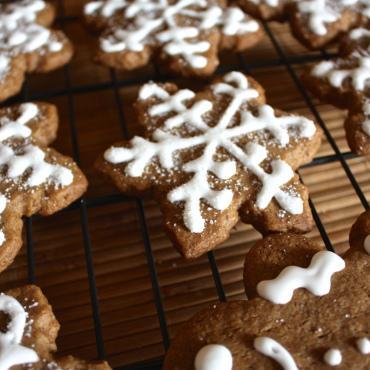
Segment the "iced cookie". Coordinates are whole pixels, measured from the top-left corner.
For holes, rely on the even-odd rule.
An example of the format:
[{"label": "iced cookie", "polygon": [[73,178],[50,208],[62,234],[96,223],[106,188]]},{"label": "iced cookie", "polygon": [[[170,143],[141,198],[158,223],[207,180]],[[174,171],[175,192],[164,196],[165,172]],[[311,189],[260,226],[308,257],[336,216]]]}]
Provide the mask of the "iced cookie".
[{"label": "iced cookie", "polygon": [[0,338],[0,368],[3,370],[14,369],[14,366],[23,366],[29,369],[42,370],[109,370],[111,369],[107,363],[103,362],[88,362],[71,356],[61,357],[56,356],[56,340],[60,326],[53,313],[52,308],[49,304],[46,298],[38,287],[30,285],[10,290],[0,294],[1,329]]},{"label": "iced cookie", "polygon": [[370,324],[368,319],[370,312],[370,211],[361,215],[351,231],[350,242],[351,248],[343,258],[332,252],[322,250],[320,246],[305,237],[289,234],[279,234],[268,237],[257,243],[247,254],[245,264],[245,285],[249,300],[215,304],[197,314],[180,328],[179,333],[172,341],[164,363],[163,370],[212,370],[277,369],[294,370],[329,369],[334,368],[350,370],[370,369]]},{"label": "iced cookie", "polygon": [[309,90],[322,101],[327,102],[344,109],[349,109],[349,114],[345,123],[345,127],[348,143],[352,151],[358,154],[370,154],[370,146],[369,106],[370,90],[370,31],[366,28],[356,28],[349,33],[344,39],[340,47],[342,56],[334,60],[324,61],[317,64],[303,75],[303,81]]},{"label": "iced cookie", "polygon": [[56,109],[53,105],[42,103],[27,103],[19,105],[0,109],[0,271],[4,270],[14,259],[22,244],[22,216],[30,216],[34,214],[49,215],[67,206],[82,195],[85,191],[87,186],[87,180],[72,159],[61,154],[47,146],[55,139],[58,123],[58,117]]},{"label": "iced cookie", "polygon": [[97,162],[98,169],[109,176],[120,190],[128,194],[151,195],[158,201],[164,218],[164,226],[175,245],[186,258],[195,258],[210,250],[228,238],[231,230],[239,220],[252,224],[262,233],[293,230],[297,232],[306,232],[312,228],[312,219],[309,207],[307,190],[293,170],[310,161],[318,149],[321,139],[321,130],[309,119],[277,110],[266,104],[263,89],[256,81],[238,72],[231,72],[210,85],[203,91],[196,93],[188,89],[178,89],[176,85],[149,83],[141,88],[137,102],[138,121],[144,127],[145,135],[111,146]]},{"label": "iced cookie", "polygon": [[289,21],[290,27],[293,34],[300,42],[310,49],[318,49],[324,47],[338,38],[343,33],[355,26],[366,22],[370,17],[370,5],[368,0],[303,0],[299,1],[293,0],[239,0],[238,2],[244,10],[258,18],[269,20]]},{"label": "iced cookie", "polygon": [[127,70],[138,68],[147,65],[155,57],[170,70],[176,74],[185,75],[207,76],[212,74],[219,64],[218,52],[223,49],[231,49],[237,51],[244,50],[253,46],[261,39],[263,32],[259,24],[238,8],[233,6],[227,6],[225,1],[211,0],[144,0],[105,0],[88,2],[85,6],[84,13],[87,24],[93,29],[102,30],[97,53],[97,60],[107,66]]},{"label": "iced cookie", "polygon": [[19,1],[4,2],[0,4],[0,101],[4,100],[18,93],[21,89],[25,77],[25,73],[38,72],[47,72],[60,67],[68,63],[72,56],[73,52],[73,48],[71,43],[65,35],[60,31],[56,31],[49,28],[55,17],[55,11],[53,6],[46,2],[41,0],[23,0]]}]

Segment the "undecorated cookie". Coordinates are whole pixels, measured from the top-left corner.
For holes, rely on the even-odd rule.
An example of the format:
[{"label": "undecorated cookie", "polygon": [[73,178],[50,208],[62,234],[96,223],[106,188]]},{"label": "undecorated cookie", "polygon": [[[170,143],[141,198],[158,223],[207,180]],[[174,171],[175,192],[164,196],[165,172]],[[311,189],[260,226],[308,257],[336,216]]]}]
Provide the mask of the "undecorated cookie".
[{"label": "undecorated cookie", "polygon": [[18,93],[21,89],[25,76],[25,72],[47,72],[60,67],[68,63],[72,56],[73,52],[72,44],[62,32],[49,29],[55,17],[55,11],[52,5],[42,0],[20,0],[0,3],[0,101],[4,100]]},{"label": "undecorated cookie", "polygon": [[0,368],[4,370],[20,368],[21,365],[30,370],[111,370],[110,366],[105,362],[88,362],[71,356],[61,357],[57,357],[55,353],[57,349],[56,342],[57,337],[60,326],[53,313],[52,308],[43,294],[40,288],[30,285],[10,290],[0,294],[0,309],[1,315],[0,324],[1,328],[0,337]]},{"label": "undecorated cookie", "polygon": [[245,285],[249,300],[214,304],[197,314],[180,328],[178,335],[173,339],[165,358],[163,370],[241,370],[248,369],[269,370],[275,369],[296,370],[329,369],[364,370],[370,368],[370,211],[366,211],[357,221],[352,229],[350,237],[350,249],[343,258],[332,252],[324,250],[314,242],[305,237],[291,234],[279,234],[267,237],[257,243],[247,254],[245,262]]},{"label": "undecorated cookie", "polygon": [[298,232],[306,232],[312,228],[312,218],[308,203],[307,189],[300,181],[294,170],[312,159],[321,142],[321,130],[309,119],[277,110],[266,104],[263,88],[254,80],[238,72],[231,72],[210,85],[203,91],[196,93],[188,89],[179,89],[175,84],[164,84],[148,83],[141,88],[136,105],[139,122],[146,132],[143,137],[136,136],[132,140],[115,144],[98,159],[97,168],[110,177],[118,188],[128,194],[153,196],[158,202],[163,214],[165,228],[179,251],[187,258],[195,258],[212,249],[226,239],[240,218],[245,222],[253,224],[262,233],[292,230]]},{"label": "undecorated cookie", "polygon": [[84,175],[71,158],[64,156],[48,146],[56,137],[58,122],[58,116],[55,106],[45,103],[27,103],[19,105],[0,109],[0,272],[12,263],[22,244],[22,216],[30,216],[34,214],[50,215],[61,209],[66,207],[84,193],[87,187],[87,181]]},{"label": "undecorated cookie", "polygon": [[176,74],[185,75],[206,76],[211,75],[219,64],[218,55],[219,50],[228,49],[239,51],[252,47],[263,37],[263,31],[259,24],[235,6],[227,6],[226,2],[222,0],[126,0],[89,1],[85,6],[84,13],[86,22],[91,28],[102,32],[97,53],[97,60],[103,64],[111,67],[129,70],[147,65],[155,57],[170,70]]}]

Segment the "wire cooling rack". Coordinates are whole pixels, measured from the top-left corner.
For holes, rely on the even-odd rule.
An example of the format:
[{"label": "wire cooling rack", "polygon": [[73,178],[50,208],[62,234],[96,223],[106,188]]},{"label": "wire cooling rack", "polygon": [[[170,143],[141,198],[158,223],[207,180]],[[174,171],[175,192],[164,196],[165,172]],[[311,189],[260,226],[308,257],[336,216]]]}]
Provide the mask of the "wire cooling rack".
[{"label": "wire cooling rack", "polygon": [[[168,348],[170,341],[170,335],[166,313],[163,302],[161,288],[157,272],[157,267],[147,223],[147,219],[143,200],[128,197],[118,194],[110,194],[101,196],[85,197],[70,206],[69,210],[79,211],[79,220],[81,224],[89,290],[95,335],[97,358],[106,359],[106,347],[104,342],[99,300],[93,259],[94,255],[91,238],[91,232],[88,214],[89,210],[96,207],[128,201],[134,201],[137,213],[153,295],[164,351]],[[335,53],[330,53],[323,50],[315,54],[301,55],[287,55],[278,38],[272,30],[270,24],[263,24],[267,35],[271,42],[278,58],[271,59],[255,62],[247,62],[243,54],[238,55],[238,63],[234,65],[221,66],[217,71],[217,75],[236,69],[251,75],[260,68],[282,68],[286,71],[314,118],[323,129],[327,142],[330,144],[333,154],[317,157],[309,164],[303,167],[315,167],[335,162],[339,163],[347,177],[359,201],[366,210],[370,207],[367,198],[362,188],[348,162],[356,156],[349,152],[342,152],[311,98],[305,89],[296,71],[296,66],[328,58],[335,57]],[[73,156],[78,164],[80,160],[80,145],[84,138],[78,134],[75,110],[75,99],[78,94],[111,90],[122,133],[122,138],[128,139],[129,135],[120,92],[121,88],[140,85],[150,80],[161,81],[168,80],[168,76],[161,75],[158,71],[149,77],[120,78],[114,70],[110,70],[110,81],[74,86],[71,75],[70,67],[66,66],[63,71],[64,87],[59,89],[33,92],[27,83],[20,95],[11,100],[11,103],[29,100],[46,100],[63,96],[67,102],[67,109]],[[33,233],[33,217],[25,220],[28,278],[28,283],[34,283],[37,279]],[[209,252],[207,258],[219,301],[226,301],[227,296],[214,252]],[[327,248],[333,251],[333,246],[320,215],[314,204],[310,199],[310,205],[317,228]],[[116,369],[160,369],[162,364],[162,358],[158,358],[148,362],[117,365]],[[65,5],[63,0],[58,0],[59,10],[58,24],[63,29],[68,24],[81,21],[77,16],[65,16]],[[117,137],[110,140],[113,142],[121,138]]]}]

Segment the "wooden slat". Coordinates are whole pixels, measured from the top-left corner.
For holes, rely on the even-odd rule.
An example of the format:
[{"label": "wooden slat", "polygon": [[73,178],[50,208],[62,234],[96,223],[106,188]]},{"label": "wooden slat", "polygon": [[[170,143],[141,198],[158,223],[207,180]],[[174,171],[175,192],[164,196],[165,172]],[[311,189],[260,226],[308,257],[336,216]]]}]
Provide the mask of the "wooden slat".
[{"label": "wooden slat", "polygon": [[[121,366],[162,356],[164,351],[135,200],[88,208],[88,217],[104,341],[107,357],[113,366]],[[58,342],[61,353],[71,353],[88,358],[97,357],[97,353],[79,208],[58,213],[48,218],[38,218],[32,222],[36,268],[36,280],[49,298],[62,325]],[[92,62],[95,38],[87,32],[80,22],[72,20],[66,23],[66,31],[75,42],[76,55],[70,66],[72,88],[107,84],[102,90],[73,95],[82,168],[89,178],[90,186],[87,196],[91,199],[117,194],[116,190],[95,171],[93,164],[97,155],[122,135],[114,92],[109,86],[112,82],[109,70]],[[144,201],[144,208],[170,334],[173,335],[181,323],[207,304],[218,299],[207,255],[189,263],[179,257],[161,228],[161,218],[157,205],[151,201]],[[301,169],[300,174],[310,190],[312,200],[335,248],[339,251],[347,249],[348,229],[363,207],[339,162]],[[238,224],[229,239],[214,252],[223,285],[228,299],[243,299],[242,269],[245,252],[261,236],[248,225]],[[278,108],[314,117],[285,67],[269,68],[255,68],[250,71],[264,86],[270,103]],[[348,151],[343,128],[345,112],[313,100],[317,109],[341,151]],[[54,147],[71,156],[73,152],[69,122],[68,95],[46,99],[59,107],[61,121],[59,135]],[[31,95],[66,89],[65,69],[46,75],[28,77],[28,90]],[[24,249],[11,267],[0,276],[1,288],[6,289],[27,282],[27,260]],[[280,59],[267,35],[259,46],[242,54],[242,60],[248,65]],[[271,28],[289,57],[315,54],[306,50],[293,39],[286,25],[272,24]],[[132,105],[139,86],[129,86],[119,90],[128,129],[131,135],[137,132]],[[370,195],[369,159],[357,158],[348,162],[367,199]],[[118,73],[118,79],[137,78],[145,80],[153,76],[156,70],[152,66],[128,73]],[[81,10],[83,0],[65,0],[66,15],[77,16]],[[222,58],[224,65],[239,65],[241,59],[229,53]],[[334,154],[325,138],[317,157]],[[293,65],[298,76],[309,63]],[[181,85],[200,87],[192,81],[178,80]],[[317,227],[310,234],[314,239],[321,240]]]}]

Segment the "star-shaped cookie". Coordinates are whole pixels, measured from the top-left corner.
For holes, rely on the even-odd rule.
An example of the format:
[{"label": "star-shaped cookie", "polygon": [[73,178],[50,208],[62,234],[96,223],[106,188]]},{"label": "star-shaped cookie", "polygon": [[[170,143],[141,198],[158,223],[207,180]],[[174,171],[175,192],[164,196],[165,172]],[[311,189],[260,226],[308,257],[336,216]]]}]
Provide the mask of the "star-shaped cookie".
[{"label": "star-shaped cookie", "polygon": [[349,114],[344,126],[346,131],[347,141],[352,151],[358,154],[366,155],[370,153],[370,124],[369,120],[370,112],[370,33],[369,28],[361,27],[353,30],[344,38],[340,46],[341,56],[334,60],[324,61],[317,64],[303,75],[303,80],[308,89],[321,100],[332,104],[340,108],[349,109]]},{"label": "star-shaped cookie", "polygon": [[211,75],[219,63],[218,56],[219,50],[226,49],[241,51],[253,46],[261,39],[263,32],[259,24],[234,5],[229,7],[224,1],[214,0],[101,0],[88,2],[85,6],[84,13],[87,24],[93,29],[103,31],[99,41],[97,60],[102,63],[111,67],[129,70],[147,65],[155,57],[170,70],[176,74],[202,76]]},{"label": "star-shaped cookie", "polygon": [[321,131],[314,122],[304,117],[281,112],[266,104],[263,89],[257,82],[239,72],[231,72],[199,93],[170,84],[148,83],[141,88],[137,102],[138,120],[145,130],[145,135],[111,146],[98,161],[97,167],[111,178],[117,187],[126,193],[140,195],[149,194],[157,200],[163,214],[165,227],[174,244],[185,257],[194,258],[212,249],[226,239],[240,217],[244,222],[253,224],[261,232],[289,230],[305,232],[312,228],[312,219],[308,204],[307,190],[300,182],[293,170],[312,159],[320,144]]},{"label": "star-shaped cookie", "polygon": [[0,271],[4,270],[14,259],[22,244],[22,216],[30,216],[34,214],[49,215],[67,206],[82,195],[87,187],[87,181],[84,175],[71,158],[65,156],[46,146],[55,139],[58,125],[58,116],[55,106],[45,103],[25,103],[20,105],[0,109]]},{"label": "star-shaped cookie", "polygon": [[62,66],[69,62],[73,53],[73,48],[71,43],[65,35],[60,31],[56,31],[49,28],[55,17],[55,11],[52,5],[42,0],[16,0],[18,1],[4,2],[0,3],[0,101],[4,100],[18,93],[21,89],[25,76],[25,72],[47,72],[53,70]]},{"label": "star-shaped cookie", "polygon": [[297,39],[307,47],[311,49],[318,49],[327,45],[339,37],[344,32],[355,26],[368,21],[370,17],[370,5],[368,0],[261,0],[238,0],[239,5],[244,8],[246,12],[258,18],[269,20],[289,21],[290,27],[293,34]]}]

